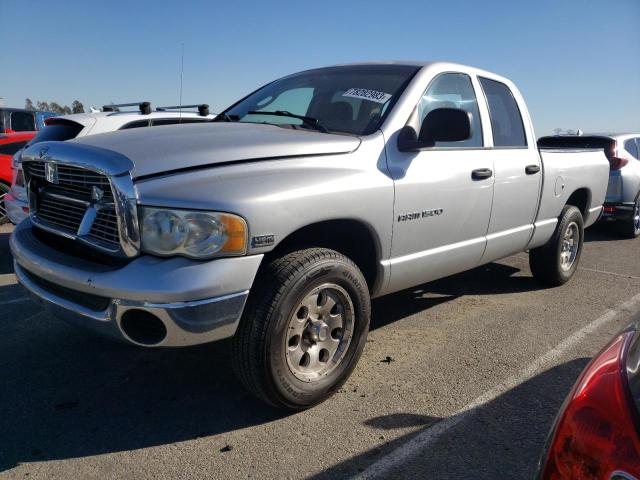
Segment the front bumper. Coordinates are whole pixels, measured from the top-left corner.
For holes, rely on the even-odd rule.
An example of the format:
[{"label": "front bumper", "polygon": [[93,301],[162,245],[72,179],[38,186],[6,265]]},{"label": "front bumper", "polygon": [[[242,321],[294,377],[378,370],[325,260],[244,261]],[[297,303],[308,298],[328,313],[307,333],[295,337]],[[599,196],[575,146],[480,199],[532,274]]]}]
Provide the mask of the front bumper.
[{"label": "front bumper", "polygon": [[[211,260],[202,262],[179,257],[164,259],[148,256],[142,256],[121,267],[107,266],[66,254],[47,245],[34,236],[30,220],[26,220],[16,227],[10,241],[17,278],[51,313],[67,321],[95,331],[103,335],[144,346],[186,346],[214,341],[234,335],[247,298],[263,256],[259,255]],[[145,334],[144,328],[152,319],[154,323],[151,329],[155,334]]]}]

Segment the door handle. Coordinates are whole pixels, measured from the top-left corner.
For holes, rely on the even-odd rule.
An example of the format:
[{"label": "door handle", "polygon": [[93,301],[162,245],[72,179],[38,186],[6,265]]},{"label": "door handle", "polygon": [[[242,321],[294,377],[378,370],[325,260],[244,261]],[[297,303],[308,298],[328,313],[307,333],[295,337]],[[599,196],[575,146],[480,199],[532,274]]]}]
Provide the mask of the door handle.
[{"label": "door handle", "polygon": [[527,175],[531,175],[540,172],[540,166],[536,165],[528,165],[530,166],[526,166],[525,171]]},{"label": "door handle", "polygon": [[493,174],[492,170],[488,168],[480,168],[482,169],[477,169],[472,171],[472,179],[476,180],[480,180],[490,178]]}]

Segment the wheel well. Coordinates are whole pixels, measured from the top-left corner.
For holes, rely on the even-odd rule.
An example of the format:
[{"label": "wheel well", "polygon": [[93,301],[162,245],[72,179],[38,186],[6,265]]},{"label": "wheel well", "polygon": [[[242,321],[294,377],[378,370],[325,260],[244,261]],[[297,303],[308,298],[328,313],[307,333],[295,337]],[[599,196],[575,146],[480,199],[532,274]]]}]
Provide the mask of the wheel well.
[{"label": "wheel well", "polygon": [[321,247],[333,249],[347,256],[356,264],[363,274],[367,282],[370,291],[374,288],[378,273],[378,249],[375,237],[369,228],[363,223],[356,220],[343,219],[319,222],[300,228],[280,241],[274,250],[267,255],[272,256],[279,256],[285,251],[308,247]]},{"label": "wheel well", "polygon": [[572,193],[565,204],[570,205],[577,207],[581,212],[584,217],[587,212],[590,202],[591,196],[589,190],[585,188],[581,188]]}]

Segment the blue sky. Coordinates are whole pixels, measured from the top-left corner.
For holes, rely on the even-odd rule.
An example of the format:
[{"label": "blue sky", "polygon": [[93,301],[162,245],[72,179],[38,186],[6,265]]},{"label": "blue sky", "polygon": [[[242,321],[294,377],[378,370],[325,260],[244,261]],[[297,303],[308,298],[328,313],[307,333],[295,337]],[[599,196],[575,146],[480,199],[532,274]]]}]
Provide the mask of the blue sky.
[{"label": "blue sky", "polygon": [[275,78],[307,68],[354,61],[402,59],[447,60],[473,65],[507,76],[517,84],[527,100],[538,136],[557,128],[596,131],[640,131],[640,0],[538,0],[529,2],[516,0],[308,1],[135,1],[59,1],[0,0],[0,96],[5,98],[5,106],[23,106],[25,97],[68,104],[77,98],[87,106],[149,99],[155,105],[178,103],[181,43],[185,43],[183,102],[209,103],[216,112],[255,88]]}]

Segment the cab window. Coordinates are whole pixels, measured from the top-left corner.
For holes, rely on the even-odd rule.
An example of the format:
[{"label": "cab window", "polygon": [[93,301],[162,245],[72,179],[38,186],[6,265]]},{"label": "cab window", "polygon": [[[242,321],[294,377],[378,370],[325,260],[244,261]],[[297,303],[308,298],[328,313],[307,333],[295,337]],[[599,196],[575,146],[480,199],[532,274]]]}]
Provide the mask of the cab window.
[{"label": "cab window", "polygon": [[510,89],[503,83],[485,78],[479,78],[481,85],[486,97],[488,105],[493,136],[493,142],[495,147],[526,147],[527,143],[522,116],[516,101]]},{"label": "cab window", "polygon": [[455,148],[472,147],[483,147],[482,131],[477,99],[469,76],[461,73],[444,73],[435,78],[424,93],[418,104],[419,129],[430,111],[440,108],[451,108],[463,110],[471,114],[471,138],[458,142],[436,142],[435,147]]}]

